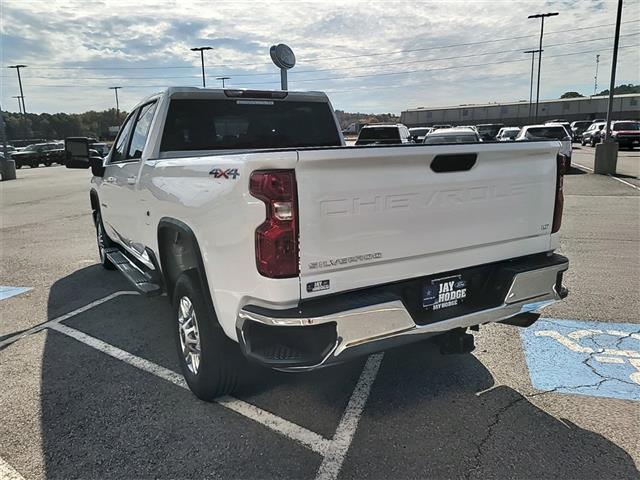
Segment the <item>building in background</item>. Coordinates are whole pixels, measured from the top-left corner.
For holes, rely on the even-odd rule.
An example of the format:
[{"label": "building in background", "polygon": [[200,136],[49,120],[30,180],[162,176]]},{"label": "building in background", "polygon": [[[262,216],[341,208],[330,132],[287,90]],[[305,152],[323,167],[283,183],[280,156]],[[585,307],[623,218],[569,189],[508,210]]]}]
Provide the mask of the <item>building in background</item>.
[{"label": "building in background", "polygon": [[[405,110],[401,114],[400,122],[409,127],[420,126],[430,126],[434,124],[471,125],[486,123],[501,123],[507,126],[519,126],[532,123],[529,117],[529,101],[520,101],[519,102],[476,104],[431,108],[423,107]],[[608,96],[585,97],[550,100],[541,100],[539,106],[539,116],[536,123],[542,123],[548,120],[557,119],[563,119],[570,122],[576,120],[590,120],[598,118],[606,118]],[[614,95],[613,110],[613,119],[640,119],[640,94]]]}]

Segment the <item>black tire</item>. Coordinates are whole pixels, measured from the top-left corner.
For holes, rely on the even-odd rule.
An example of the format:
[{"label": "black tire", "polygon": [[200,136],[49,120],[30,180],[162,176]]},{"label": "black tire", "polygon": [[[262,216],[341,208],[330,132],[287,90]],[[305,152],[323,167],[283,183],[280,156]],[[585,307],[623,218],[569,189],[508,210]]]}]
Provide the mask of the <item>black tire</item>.
[{"label": "black tire", "polygon": [[591,137],[590,141],[590,145],[591,147],[595,147],[597,143],[596,139],[593,137]]},{"label": "black tire", "polygon": [[96,237],[100,262],[103,268],[110,270],[115,270],[116,268],[114,264],[107,258],[105,251],[106,248],[114,247],[114,244],[105,232],[101,217],[100,211],[95,211],[95,217]]},{"label": "black tire", "polygon": [[50,162],[46,162],[44,163],[45,167],[49,167],[53,164]]},{"label": "black tire", "polygon": [[[242,354],[237,343],[227,337],[219,323],[214,311],[205,300],[197,274],[193,271],[182,273],[175,284],[173,299],[173,326],[177,352],[183,375],[191,391],[199,398],[206,401],[212,401],[218,397],[233,393],[239,385],[241,374],[247,371],[248,367],[246,358]],[[189,364],[186,357],[189,349],[186,345],[185,334],[181,326],[188,322],[181,322],[181,303],[185,297],[189,302],[195,315],[192,321],[196,326],[195,330],[199,338],[199,363],[197,368],[193,369],[193,363]]]},{"label": "black tire", "polygon": [[16,161],[15,165],[16,169],[20,169],[22,168],[22,164],[21,163],[17,163]]},{"label": "black tire", "polygon": [[39,167],[39,163],[31,163],[31,168],[37,168]]},{"label": "black tire", "polygon": [[581,142],[581,146],[585,146],[586,144],[585,140],[584,139],[583,137],[580,142]]}]

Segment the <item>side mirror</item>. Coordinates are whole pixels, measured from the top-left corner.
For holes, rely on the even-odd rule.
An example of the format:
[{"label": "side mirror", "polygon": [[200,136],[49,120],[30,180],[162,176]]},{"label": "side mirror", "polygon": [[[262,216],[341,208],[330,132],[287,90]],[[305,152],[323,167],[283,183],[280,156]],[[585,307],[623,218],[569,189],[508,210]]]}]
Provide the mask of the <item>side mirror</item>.
[{"label": "side mirror", "polygon": [[90,167],[89,160],[90,153],[89,150],[89,142],[87,138],[81,137],[69,137],[65,139],[65,152],[66,158],[65,165],[67,168],[86,169]]},{"label": "side mirror", "polygon": [[104,158],[98,155],[91,155],[88,160],[93,175],[97,177],[103,177],[105,171],[104,162]]}]

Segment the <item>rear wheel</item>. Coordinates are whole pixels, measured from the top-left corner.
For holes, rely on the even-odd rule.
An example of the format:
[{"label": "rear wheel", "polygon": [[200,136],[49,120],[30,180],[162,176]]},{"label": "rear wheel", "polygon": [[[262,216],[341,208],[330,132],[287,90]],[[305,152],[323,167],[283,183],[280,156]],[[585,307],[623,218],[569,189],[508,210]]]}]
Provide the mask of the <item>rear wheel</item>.
[{"label": "rear wheel", "polygon": [[100,262],[103,268],[109,270],[113,270],[117,267],[107,258],[106,253],[106,249],[114,246],[114,244],[105,232],[100,212],[96,210],[95,215],[96,236],[98,249],[99,253]]},{"label": "rear wheel", "polygon": [[586,144],[586,142],[584,138],[582,138],[581,141],[581,146],[585,146]]},{"label": "rear wheel", "polygon": [[595,147],[597,143],[596,139],[593,137],[591,137],[590,141],[590,145],[591,147]]},{"label": "rear wheel", "polygon": [[50,167],[52,164],[52,162],[46,162],[44,164],[46,167]]},{"label": "rear wheel", "polygon": [[248,368],[246,359],[241,353],[238,345],[226,335],[218,322],[214,311],[207,305],[196,274],[194,270],[181,274],[176,283],[173,295],[175,340],[182,372],[191,391],[199,398],[206,401],[211,401],[220,396],[232,393],[238,386],[240,374]]}]

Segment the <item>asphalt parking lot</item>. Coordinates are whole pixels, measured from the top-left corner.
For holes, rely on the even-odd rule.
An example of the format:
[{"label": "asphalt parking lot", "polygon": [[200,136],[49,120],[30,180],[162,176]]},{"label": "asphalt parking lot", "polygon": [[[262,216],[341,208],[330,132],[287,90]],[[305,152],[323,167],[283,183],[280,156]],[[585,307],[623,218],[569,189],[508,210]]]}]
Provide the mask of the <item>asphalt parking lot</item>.
[{"label": "asphalt parking lot", "polygon": [[638,478],[640,462],[640,284],[640,191],[638,187],[638,152],[625,152],[618,178],[589,174],[594,150],[587,147],[574,151],[574,162],[581,164],[566,179],[561,252],[572,262],[564,280],[571,292],[567,300],[544,311],[547,319],[526,330],[502,325],[484,326],[476,334],[476,351],[466,355],[441,355],[432,343],[424,342],[309,374],[262,373],[245,392],[210,404],[197,400],[184,386],[175,357],[168,298],[144,298],[133,293],[120,274],[99,268],[87,193],[88,173],[57,167],[19,170],[17,181],[0,183],[0,411],[0,479],[79,478],[507,478]]}]

